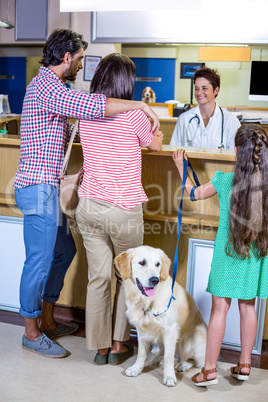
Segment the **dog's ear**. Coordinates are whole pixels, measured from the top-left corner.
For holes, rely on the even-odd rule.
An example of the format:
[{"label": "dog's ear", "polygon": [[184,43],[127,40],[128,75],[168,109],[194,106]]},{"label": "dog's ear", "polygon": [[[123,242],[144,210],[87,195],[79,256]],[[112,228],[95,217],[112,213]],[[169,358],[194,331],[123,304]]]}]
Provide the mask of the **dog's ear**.
[{"label": "dog's ear", "polygon": [[171,261],[167,255],[160,249],[159,248],[159,252],[161,260],[161,266],[160,277],[160,281],[164,281],[168,278],[169,274],[169,270],[171,262]]},{"label": "dog's ear", "polygon": [[121,275],[124,280],[128,279],[132,277],[131,258],[131,251],[134,249],[130,249],[120,254],[116,257],[114,261],[116,266],[118,269]]}]

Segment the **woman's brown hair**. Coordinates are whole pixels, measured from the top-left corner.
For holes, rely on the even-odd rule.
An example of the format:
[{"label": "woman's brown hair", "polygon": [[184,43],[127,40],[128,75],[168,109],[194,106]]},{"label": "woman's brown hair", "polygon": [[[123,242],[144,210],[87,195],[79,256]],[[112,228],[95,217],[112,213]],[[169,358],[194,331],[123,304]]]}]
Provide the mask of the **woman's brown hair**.
[{"label": "woman's brown hair", "polygon": [[120,53],[111,53],[103,58],[98,65],[90,85],[90,93],[97,93],[106,95],[108,97],[123,99],[127,100],[131,100],[133,96],[134,86],[135,66],[131,59],[127,56]]},{"label": "woman's brown hair", "polygon": [[[209,81],[213,88],[213,90],[214,92],[217,87],[220,88],[220,76],[217,70],[211,69],[207,67],[204,66],[197,70],[196,71],[193,77],[193,81],[195,85],[195,83],[198,78],[204,78]],[[217,97],[217,96],[218,95],[214,96]]]},{"label": "woman's brown hair", "polygon": [[233,251],[243,259],[249,257],[249,253],[252,247],[259,257],[265,257],[268,253],[268,157],[267,153],[268,139],[266,132],[260,127],[256,125],[246,125],[240,127],[237,132],[235,138],[235,145],[237,149],[237,160],[234,175],[230,209],[230,224],[229,241],[227,245],[227,255],[233,255]]}]

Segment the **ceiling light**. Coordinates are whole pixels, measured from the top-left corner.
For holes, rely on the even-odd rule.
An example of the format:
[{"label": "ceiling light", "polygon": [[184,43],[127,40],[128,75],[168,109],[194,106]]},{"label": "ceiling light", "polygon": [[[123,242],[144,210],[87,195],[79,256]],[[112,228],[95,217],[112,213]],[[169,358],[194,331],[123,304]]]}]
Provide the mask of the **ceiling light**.
[{"label": "ceiling light", "polygon": [[6,28],[7,29],[11,29],[15,27],[15,25],[10,22],[5,20],[1,18],[0,19],[0,27]]}]

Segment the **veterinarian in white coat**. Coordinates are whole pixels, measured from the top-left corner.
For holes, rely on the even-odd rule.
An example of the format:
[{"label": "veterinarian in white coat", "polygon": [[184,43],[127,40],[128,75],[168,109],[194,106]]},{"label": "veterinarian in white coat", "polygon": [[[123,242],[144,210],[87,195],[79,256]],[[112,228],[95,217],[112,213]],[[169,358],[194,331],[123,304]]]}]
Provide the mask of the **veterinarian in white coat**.
[{"label": "veterinarian in white coat", "polygon": [[215,71],[205,67],[200,68],[202,69],[197,70],[194,76],[195,92],[194,90],[195,97],[198,103],[198,106],[180,115],[176,124],[170,143],[170,145],[189,146],[197,147],[214,148],[234,149],[234,138],[237,130],[240,126],[240,122],[236,117],[226,110],[221,108],[214,100],[218,94],[220,86],[220,75]]}]

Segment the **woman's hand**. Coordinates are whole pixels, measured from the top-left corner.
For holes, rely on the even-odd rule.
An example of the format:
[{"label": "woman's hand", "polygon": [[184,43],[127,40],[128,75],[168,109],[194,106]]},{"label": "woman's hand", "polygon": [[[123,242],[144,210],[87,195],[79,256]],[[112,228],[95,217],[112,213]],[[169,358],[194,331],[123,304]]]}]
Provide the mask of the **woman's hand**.
[{"label": "woman's hand", "polygon": [[163,131],[159,131],[154,135],[156,136],[162,141],[163,141],[164,135],[162,132]]},{"label": "woman's hand", "polygon": [[147,148],[152,151],[160,151],[162,147],[162,141],[164,136],[162,132],[160,131],[158,131],[154,136],[152,141],[150,145]]},{"label": "woman's hand", "polygon": [[183,167],[183,162],[185,158],[188,162],[188,159],[187,154],[186,154],[184,149],[179,149],[175,151],[174,150],[173,157],[174,162],[178,169]]}]

